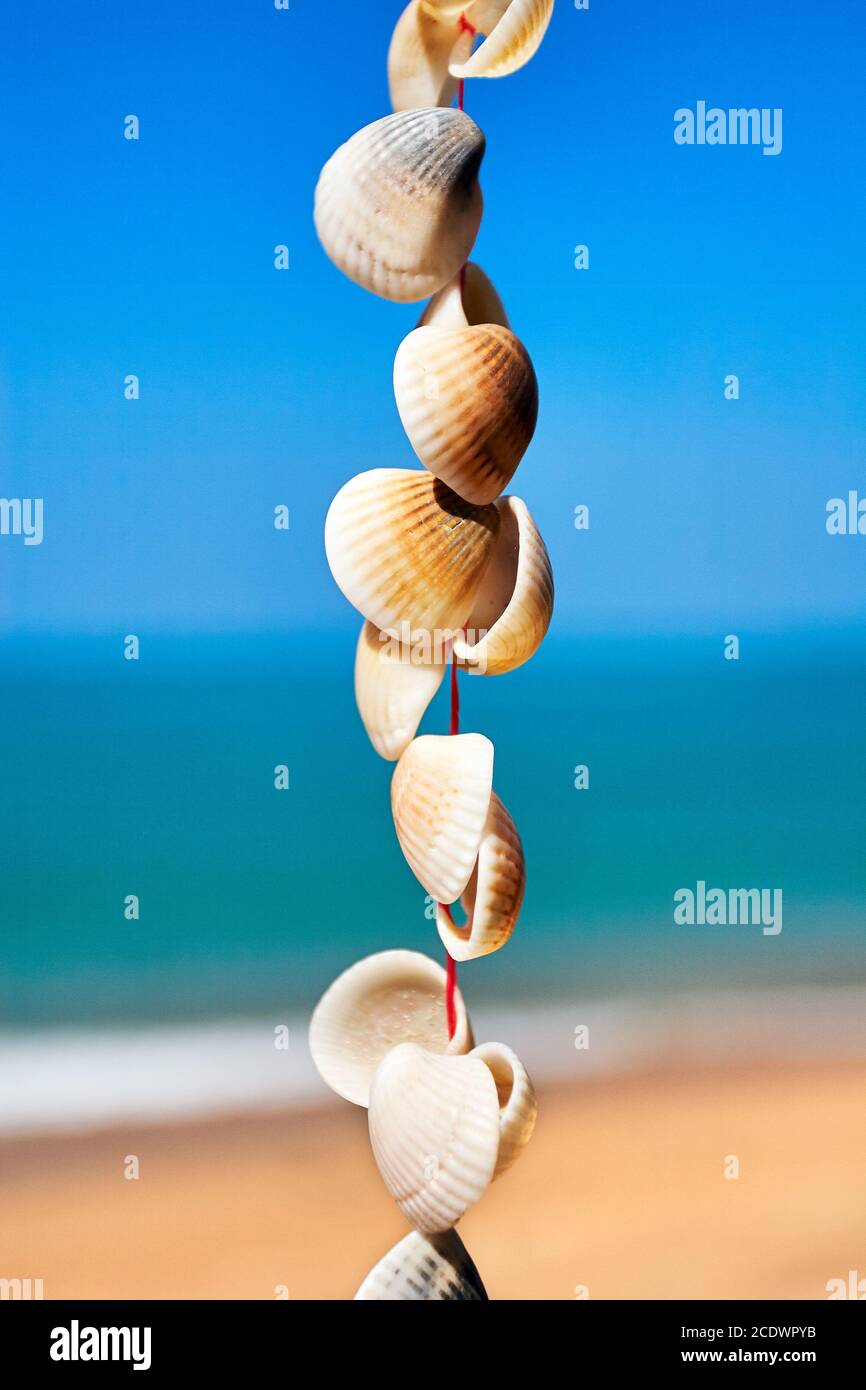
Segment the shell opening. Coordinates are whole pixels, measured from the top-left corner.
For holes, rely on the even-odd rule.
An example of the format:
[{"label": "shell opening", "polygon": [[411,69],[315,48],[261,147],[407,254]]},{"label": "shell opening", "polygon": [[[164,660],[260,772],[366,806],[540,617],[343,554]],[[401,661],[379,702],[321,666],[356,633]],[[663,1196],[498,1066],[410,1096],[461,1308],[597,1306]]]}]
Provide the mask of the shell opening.
[{"label": "shell opening", "polygon": [[[500,532],[484,577],[482,588],[475,606],[466,623],[466,630],[479,634],[488,633],[507,609],[514,594],[517,582],[520,546],[518,518],[511,507],[499,507],[501,519]],[[476,663],[466,659],[466,651],[458,653],[470,667]]]},{"label": "shell opening", "polygon": [[504,1111],[512,1098],[515,1082],[514,1068],[509,1059],[501,1053],[492,1049],[483,1052],[483,1059],[493,1077],[496,1087],[500,1110]]}]

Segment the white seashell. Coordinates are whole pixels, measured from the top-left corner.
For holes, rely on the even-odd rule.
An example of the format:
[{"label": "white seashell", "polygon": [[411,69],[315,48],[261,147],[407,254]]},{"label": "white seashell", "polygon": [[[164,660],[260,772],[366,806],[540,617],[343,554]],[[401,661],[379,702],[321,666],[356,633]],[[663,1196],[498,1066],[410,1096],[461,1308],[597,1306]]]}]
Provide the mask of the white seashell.
[{"label": "white seashell", "polygon": [[374,1076],[370,1092],[369,1125],[372,1148],[384,1182],[406,1216],[418,1230],[428,1233],[445,1231],[454,1225],[481,1196],[493,1178],[500,1144],[499,1100],[492,1072],[482,1059],[470,1056],[441,1056],[410,1043],[392,1048],[383,1059]]},{"label": "white seashell", "polygon": [[355,1301],[487,1301],[488,1297],[476,1268],[455,1230],[425,1235],[418,1231],[412,1231],[386,1254],[368,1274],[355,1296]]},{"label": "white seashell", "polygon": [[413,739],[425,711],[440,685],[446,668],[445,661],[422,660],[426,649],[415,649],[380,631],[372,623],[364,622],[357,644],[355,666],[355,698],[364,726],[376,751],[387,760],[396,760]]},{"label": "white seashell", "polygon": [[459,277],[435,297],[419,325],[400,343],[394,362],[394,389],[398,411],[411,444],[422,463],[461,496],[476,504],[490,503],[506,488],[532,438],[538,413],[538,389],[534,369],[525,347],[507,326],[470,317],[479,309],[483,310],[492,296],[502,310],[492,286],[479,284],[477,268],[468,295],[462,300]]},{"label": "white seashell", "polygon": [[485,146],[483,133],[464,112],[435,106],[395,113],[366,126],[340,147],[322,169],[315,194],[315,223],[320,240],[329,257],[352,280],[384,298],[402,302],[422,299],[437,291],[452,278],[467,259],[481,222],[482,196],[477,177]]},{"label": "white seashell", "polygon": [[431,298],[415,327],[464,328],[469,324],[492,323],[510,329],[508,317],[498,293],[486,273],[475,262],[468,262],[459,274]]},{"label": "white seashell", "polygon": [[552,571],[546,547],[526,505],[520,498],[509,496],[498,500],[495,505],[500,514],[501,524],[493,558],[485,572],[474,607],[465,624],[466,635],[454,639],[454,656],[474,674],[498,675],[515,669],[533,656],[544,638],[552,616],[554,592]]},{"label": "white seashell", "polygon": [[309,1031],[309,1045],[313,1060],[324,1081],[339,1095],[359,1106],[368,1105],[371,1080],[382,1058],[395,1045],[408,1042],[420,1044],[431,1053],[463,1054],[475,1045],[460,988],[455,991],[456,1027],[454,1036],[449,1042],[445,1001],[446,973],[442,966],[423,954],[406,950],[387,950],[364,958],[345,970],[326,990],[313,1013]]},{"label": "white seashell", "polygon": [[325,524],[325,547],[333,577],[348,600],[374,625],[398,637],[407,631],[413,643],[426,634],[440,646],[466,622],[494,547],[501,517],[494,506],[478,507],[466,502],[427,472],[395,469],[375,469],[357,475],[341,488],[331,504]]},{"label": "white seashell", "polygon": [[456,18],[437,12],[421,0],[411,0],[395,26],[388,54],[388,79],[392,106],[395,111],[434,106],[450,106],[457,88],[457,80],[449,74],[449,61],[462,62],[469,56],[472,46],[472,34],[461,27]]},{"label": "white seashell", "polygon": [[491,800],[494,752],[492,742],[481,734],[468,733],[451,736],[425,735],[415,738],[400,758],[392,778],[391,801],[396,833],[407,862],[427,893],[440,903],[453,903],[465,889],[475,866]]},{"label": "white seashell", "polygon": [[425,6],[432,12],[444,16],[458,16],[468,8],[466,0],[424,0]]},{"label": "white seashell", "polygon": [[492,792],[487,816],[479,847],[477,862],[461,899],[468,918],[463,926],[455,923],[449,908],[437,904],[437,925],[440,937],[451,956],[458,961],[470,960],[492,952],[506,944],[517,920],[524,896],[526,873],[522,844],[512,818],[496,794]]},{"label": "white seashell", "polygon": [[496,1084],[500,1111],[500,1142],[494,1177],[498,1177],[510,1167],[531,1137],[535,1127],[537,1108],[535,1092],[527,1072],[514,1051],[501,1043],[489,1042],[478,1046],[468,1055],[481,1058],[490,1069]]},{"label": "white seashell", "polygon": [[553,12],[553,0],[479,0],[467,10],[467,21],[488,37],[467,60],[451,62],[450,73],[460,79],[476,77],[500,77],[508,75],[523,67],[535,53],[543,38]]}]

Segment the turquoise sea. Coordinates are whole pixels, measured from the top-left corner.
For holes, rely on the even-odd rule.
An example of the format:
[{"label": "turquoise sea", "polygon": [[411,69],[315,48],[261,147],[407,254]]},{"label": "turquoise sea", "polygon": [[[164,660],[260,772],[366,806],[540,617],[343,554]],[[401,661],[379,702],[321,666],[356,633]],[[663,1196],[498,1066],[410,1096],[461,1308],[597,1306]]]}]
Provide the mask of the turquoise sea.
[{"label": "turquoise sea", "polygon": [[[0,1024],[7,1026],[177,1020],[308,1007],[335,973],[361,955],[391,945],[441,952],[422,893],[396,847],[387,796],[391,769],[368,747],[352,698],[353,626],[329,634],[143,637],[140,661],[123,660],[122,635],[3,640],[4,766]],[[509,946],[491,959],[462,967],[463,988],[475,999],[586,996],[674,987],[862,980],[866,975],[866,808],[866,651],[861,630],[775,635],[742,632],[740,661],[723,660],[722,635],[550,639],[531,665],[505,678],[461,677],[462,728],[489,733],[496,745],[496,785],[523,834],[530,877],[522,920]],[[710,886],[782,888],[783,931],[767,938],[757,926],[676,926],[672,894],[702,879]],[[447,730],[447,691],[444,685],[421,727],[430,733]],[[140,920],[126,921],[123,903],[130,893],[140,897]],[[289,767],[290,789],[273,788],[277,764]],[[589,789],[573,788],[577,764],[589,767]]]}]

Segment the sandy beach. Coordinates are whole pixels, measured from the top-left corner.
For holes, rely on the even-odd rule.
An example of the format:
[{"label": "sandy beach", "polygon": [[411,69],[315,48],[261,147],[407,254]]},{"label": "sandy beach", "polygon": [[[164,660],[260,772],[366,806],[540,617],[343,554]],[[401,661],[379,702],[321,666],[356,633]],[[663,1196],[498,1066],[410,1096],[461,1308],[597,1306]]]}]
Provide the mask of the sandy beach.
[{"label": "sandy beach", "polygon": [[[494,1299],[572,1300],[582,1285],[591,1298],[826,1298],[826,1281],[866,1268],[866,1064],[836,1063],[653,1072],[542,1090],[538,1131],[522,1159],[463,1221],[460,1231]],[[0,1197],[4,1214],[0,1277],[42,1278],[45,1298],[274,1298],[280,1285],[295,1299],[349,1299],[373,1262],[407,1229],[381,1184],[370,1153],[364,1111],[337,1102],[307,1111],[4,1141],[0,1147]],[[128,1155],[139,1158],[140,1178],[123,1177]],[[740,1178],[725,1178],[730,1154],[739,1160]]]}]

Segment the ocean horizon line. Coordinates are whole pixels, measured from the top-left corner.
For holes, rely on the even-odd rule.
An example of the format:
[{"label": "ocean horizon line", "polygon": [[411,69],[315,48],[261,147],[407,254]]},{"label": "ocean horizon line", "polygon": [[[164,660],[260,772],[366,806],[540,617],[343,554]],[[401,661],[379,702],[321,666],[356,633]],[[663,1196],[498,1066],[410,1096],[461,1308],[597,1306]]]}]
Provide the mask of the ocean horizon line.
[{"label": "ocean horizon line", "polygon": [[[260,1112],[301,1109],[334,1099],[316,1072],[307,1045],[308,1013],[280,1021],[268,1017],[139,1027],[63,1028],[0,1032],[0,1137],[7,1139],[146,1124],[170,1124]],[[538,1085],[562,1085],[659,1069],[866,1059],[866,986],[658,991],[649,998],[633,994],[574,1002],[471,1010],[476,1042],[508,1037]]]}]

